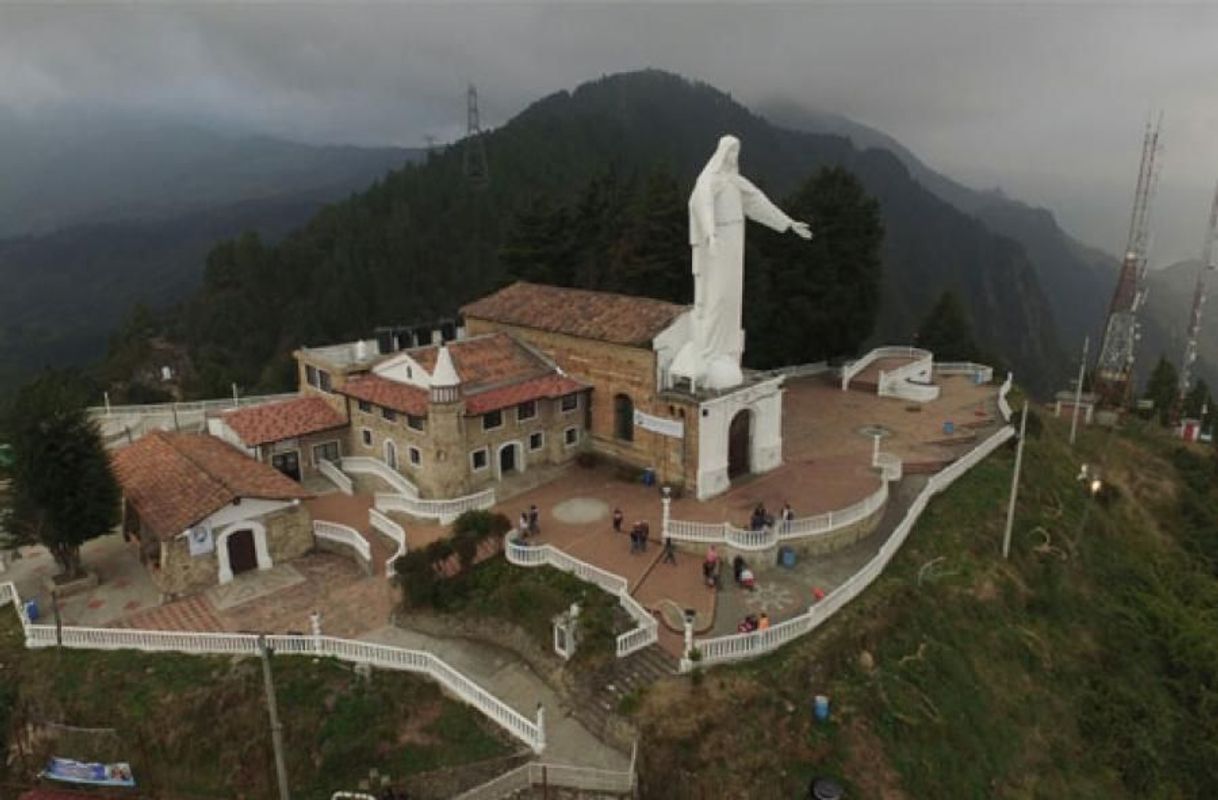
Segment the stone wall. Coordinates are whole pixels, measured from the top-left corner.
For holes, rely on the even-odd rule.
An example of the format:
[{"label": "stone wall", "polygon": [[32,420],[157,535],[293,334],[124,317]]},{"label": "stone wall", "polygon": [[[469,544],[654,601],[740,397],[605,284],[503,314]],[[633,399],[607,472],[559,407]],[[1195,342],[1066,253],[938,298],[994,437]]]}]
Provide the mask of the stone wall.
[{"label": "stone wall", "polygon": [[[160,542],[159,559],[149,559],[146,565],[154,584],[164,597],[178,597],[201,592],[217,584],[219,579],[219,562],[215,551],[204,555],[190,556],[188,539],[175,536],[172,540]],[[268,550],[274,564],[289,561],[309,552],[313,546],[311,518],[306,508],[302,505],[288,508],[257,518],[266,528]],[[148,535],[141,532],[141,539]]]},{"label": "stone wall", "polygon": [[[379,407],[372,406],[366,412],[353,400],[348,454],[356,456],[369,456],[385,461],[385,441],[390,438],[397,448],[397,469],[417,486],[424,497],[447,498],[461,496],[495,485],[499,476],[499,451],[504,444],[517,443],[517,471],[524,471],[537,466],[562,463],[573,459],[585,437],[586,392],[575,410],[562,412],[560,400],[538,399],[534,418],[518,420],[516,405],[501,410],[502,425],[492,430],[483,430],[483,416],[465,416],[462,403],[431,403],[423,432],[409,428],[406,414],[398,414],[394,420],[387,420]],[[486,468],[473,470],[472,453],[483,448],[487,450]],[[565,442],[565,429],[577,427],[576,444],[569,446]],[[542,447],[530,451],[530,435],[542,433]],[[420,464],[414,466],[410,459],[410,447],[418,448]],[[371,445],[364,444],[364,429],[370,433]]]},{"label": "stone wall", "polygon": [[259,460],[268,465],[272,465],[272,455],[293,450],[298,451],[302,479],[318,475],[318,467],[313,450],[315,446],[333,442],[338,443],[339,457],[349,453],[350,427],[344,427],[306,435],[293,439],[285,440],[264,445],[259,448]]},{"label": "stone wall", "polygon": [[[696,472],[697,404],[671,393],[663,397],[659,394],[656,355],[648,346],[633,347],[468,317],[467,326],[471,336],[500,331],[505,331],[533,345],[552,359],[567,373],[593,386],[588,419],[591,448],[609,457],[640,468],[655,468],[660,481],[674,485],[692,484]],[[685,425],[685,439],[668,437],[634,426],[632,442],[616,438],[614,397],[620,394],[630,397],[635,409],[655,416],[683,421]]]}]

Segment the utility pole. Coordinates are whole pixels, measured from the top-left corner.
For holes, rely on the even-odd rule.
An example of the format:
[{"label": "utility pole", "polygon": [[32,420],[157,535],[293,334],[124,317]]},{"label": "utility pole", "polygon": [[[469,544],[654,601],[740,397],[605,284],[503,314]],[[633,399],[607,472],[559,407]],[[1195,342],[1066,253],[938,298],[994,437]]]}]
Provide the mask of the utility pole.
[{"label": "utility pole", "polygon": [[1072,448],[1075,442],[1079,409],[1089,346],[1089,335],[1085,338],[1079,370],[1073,407],[1069,444]]},{"label": "utility pole", "polygon": [[1009,557],[1010,542],[1012,533],[1014,515],[1022,461],[1022,456],[1024,445],[1029,401],[1025,400],[1023,406],[1011,489],[1003,541],[1002,555],[1005,560]]},{"label": "utility pole", "polygon": [[271,650],[267,646],[265,636],[258,635],[258,646],[263,668],[263,673],[272,738],[280,800],[290,800],[290,794],[282,741],[282,725],[279,719],[270,661]]}]

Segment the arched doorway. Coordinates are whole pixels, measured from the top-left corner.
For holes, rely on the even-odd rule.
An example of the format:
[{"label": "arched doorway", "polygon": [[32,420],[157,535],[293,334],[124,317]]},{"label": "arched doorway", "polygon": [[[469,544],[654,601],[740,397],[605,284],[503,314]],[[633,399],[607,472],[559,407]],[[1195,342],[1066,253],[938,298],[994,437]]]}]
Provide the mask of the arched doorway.
[{"label": "arched doorway", "polygon": [[519,444],[515,442],[510,442],[501,445],[498,451],[498,455],[499,477],[502,478],[523,469],[520,460]]},{"label": "arched doorway", "polygon": [[738,412],[732,419],[729,427],[728,438],[728,478],[732,479],[751,472],[751,461],[750,457],[752,433],[752,413],[747,408]]},{"label": "arched doorway", "polygon": [[614,430],[615,438],[628,442],[633,441],[634,419],[634,407],[631,398],[624,394],[619,394],[614,397]]},{"label": "arched doorway", "polygon": [[391,468],[396,470],[398,465],[396,447],[395,443],[391,439],[386,439],[384,443],[384,459],[386,464]]},{"label": "arched doorway", "polygon": [[229,566],[232,574],[236,575],[257,569],[258,563],[254,534],[251,529],[245,528],[229,533],[226,538],[226,544]]}]

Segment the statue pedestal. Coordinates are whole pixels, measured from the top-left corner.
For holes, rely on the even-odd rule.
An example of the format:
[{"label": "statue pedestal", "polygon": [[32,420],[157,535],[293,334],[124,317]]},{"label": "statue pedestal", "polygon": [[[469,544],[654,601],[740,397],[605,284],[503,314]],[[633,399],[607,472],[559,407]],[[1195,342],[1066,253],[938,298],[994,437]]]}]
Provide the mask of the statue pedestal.
[{"label": "statue pedestal", "polygon": [[759,474],[772,470],[782,464],[782,375],[742,386],[702,402],[699,407],[697,498],[703,500],[721,494],[730,488],[732,474]]}]

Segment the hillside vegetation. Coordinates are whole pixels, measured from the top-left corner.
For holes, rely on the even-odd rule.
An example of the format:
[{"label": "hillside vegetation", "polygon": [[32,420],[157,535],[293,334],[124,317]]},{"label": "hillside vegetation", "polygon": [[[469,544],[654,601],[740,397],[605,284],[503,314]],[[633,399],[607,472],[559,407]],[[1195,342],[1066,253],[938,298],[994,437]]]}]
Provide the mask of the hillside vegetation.
[{"label": "hillside vegetation", "polygon": [[[639,710],[644,796],[682,798],[787,798],[801,795],[813,775],[837,775],[861,798],[1218,797],[1218,496],[1214,456],[1206,450],[1184,450],[1158,433],[1086,430],[1072,454],[1062,421],[1032,420],[1010,561],[999,553],[1014,452],[1003,448],[934,500],[888,571],[865,594],[814,635],[750,665],[713,669],[694,685],[668,684],[651,691]],[[1081,462],[1100,465],[1106,488],[1093,499],[1076,480]],[[811,700],[819,692],[832,697],[831,723],[817,726],[811,719]]]},{"label": "hillside vegetation", "polygon": [[[206,395],[234,380],[243,387],[281,388],[291,375],[288,355],[294,347],[367,335],[374,326],[436,319],[500,285],[510,277],[499,255],[519,214],[541,201],[560,207],[576,201],[591,183],[611,172],[626,180],[645,180],[662,168],[673,176],[676,198],[684,199],[720,135],[729,131],[742,138],[742,170],[776,200],[788,196],[824,167],[838,167],[853,174],[878,204],[884,237],[880,252],[882,272],[876,340],[910,341],[920,318],[943,290],[952,288],[964,301],[983,347],[1004,357],[1039,390],[1054,385],[1063,360],[1051,311],[1024,250],[922,188],[894,156],[882,150],[857,150],[845,139],[776,128],[714,88],[665,73],[650,71],[613,76],[546,97],[485,137],[490,184],[479,189],[464,178],[462,144],[396,172],[361,195],[327,209],[273,248],[250,236],[220,245],[210,254],[203,288],[170,321],[170,334],[190,347],[201,380],[195,390]],[[680,285],[689,269],[688,253],[668,259],[666,287]],[[745,304],[765,308],[766,297],[746,291]]]},{"label": "hillside vegetation", "polygon": [[[258,659],[65,650],[26,650],[11,606],[0,609],[0,751],[14,759],[0,758],[0,786],[26,784],[51,752],[67,757],[131,762],[138,785],[147,796],[171,798],[272,798],[277,793],[261,667]],[[340,788],[354,789],[373,768],[399,782],[417,773],[499,757],[520,749],[474,709],[444,697],[435,684],[408,674],[375,670],[367,681],[347,666],[329,659],[275,658],[275,680],[293,798],[324,800]],[[62,727],[113,728],[114,736],[73,734]],[[39,735],[17,746],[28,725]]]}]

